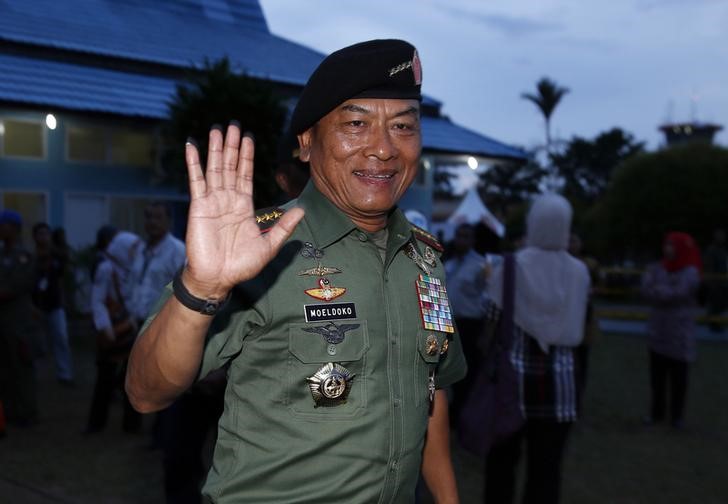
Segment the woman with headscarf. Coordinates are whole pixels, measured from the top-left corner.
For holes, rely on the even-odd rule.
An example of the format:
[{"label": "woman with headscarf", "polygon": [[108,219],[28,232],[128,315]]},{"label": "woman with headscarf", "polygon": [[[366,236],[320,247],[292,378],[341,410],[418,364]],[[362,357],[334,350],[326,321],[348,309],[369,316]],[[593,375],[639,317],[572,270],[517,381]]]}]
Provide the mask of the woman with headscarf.
[{"label": "woman with headscarf", "polygon": [[[515,472],[520,454],[521,444],[525,441],[527,452],[527,468],[523,502],[545,504],[559,502],[561,463],[570,427],[577,419],[578,397],[577,373],[574,348],[582,342],[590,283],[589,274],[584,264],[567,253],[573,211],[567,200],[557,195],[541,195],[533,202],[527,218],[526,247],[515,253],[515,267],[512,346],[508,351],[515,375],[519,405],[524,422],[519,430],[494,444],[486,458],[485,503],[509,503],[513,501],[515,490]],[[489,291],[491,302],[488,319],[492,321],[498,320],[503,307],[504,273],[500,266],[493,273]]]},{"label": "woman with headscarf", "polygon": [[115,390],[119,390],[123,398],[124,408],[122,428],[126,432],[135,433],[141,429],[141,416],[132,408],[123,389],[123,382],[128,354],[137,330],[133,317],[126,308],[130,306],[131,296],[130,276],[132,267],[142,246],[142,240],[135,234],[103,226],[97,233],[97,245],[102,260],[95,268],[91,293],[91,306],[94,326],[97,333],[97,377],[85,433],[90,434],[102,431],[107,422],[110,403]]},{"label": "woman with headscarf", "polygon": [[670,419],[674,427],[682,428],[684,424],[684,409],[687,386],[689,363],[695,360],[695,329],[696,301],[702,267],[700,252],[692,236],[681,232],[668,232],[663,243],[663,259],[647,268],[642,280],[642,293],[651,305],[648,327],[648,344],[650,359],[650,375],[652,398],[650,414],[643,421],[649,425],[664,420],[666,411],[666,385],[669,378],[671,392]]}]

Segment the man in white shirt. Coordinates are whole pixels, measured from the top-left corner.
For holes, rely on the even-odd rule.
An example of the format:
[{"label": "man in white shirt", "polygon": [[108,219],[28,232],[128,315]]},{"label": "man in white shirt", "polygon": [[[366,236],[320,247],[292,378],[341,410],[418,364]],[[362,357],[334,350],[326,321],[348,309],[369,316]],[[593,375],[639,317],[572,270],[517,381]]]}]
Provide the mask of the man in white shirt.
[{"label": "man in white shirt", "polygon": [[176,272],[181,269],[185,262],[185,244],[170,233],[171,221],[170,208],[164,202],[152,202],[145,208],[145,230],[147,237],[143,250],[134,266],[133,304],[132,309],[134,316],[139,320],[144,320],[151,311],[165,286],[171,282]]}]

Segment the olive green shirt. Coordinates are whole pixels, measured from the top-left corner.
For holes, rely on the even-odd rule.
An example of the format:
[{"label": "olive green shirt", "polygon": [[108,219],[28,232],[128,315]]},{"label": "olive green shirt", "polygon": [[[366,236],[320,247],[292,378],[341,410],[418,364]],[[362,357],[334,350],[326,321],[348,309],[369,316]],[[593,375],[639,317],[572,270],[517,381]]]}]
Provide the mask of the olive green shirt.
[{"label": "olive green shirt", "polygon": [[[204,491],[215,503],[286,503],[290,502],[413,503],[429,413],[429,378],[433,374],[436,388],[446,387],[465,376],[466,366],[457,335],[423,329],[415,283],[422,271],[403,251],[408,242],[423,252],[425,245],[415,239],[412,226],[398,209],[389,217],[386,259],[382,258],[376,245],[310,183],[295,204],[307,212],[284,248],[256,279],[236,288],[227,309],[216,317],[206,345],[200,376],[229,363],[224,412],[220,420],[213,464]],[[307,380],[328,363],[340,364],[353,375],[347,400],[317,407]],[[305,291],[317,288],[321,276],[298,274],[319,264],[341,272],[325,275],[333,288],[345,288],[343,295],[329,301],[315,299]],[[340,328],[347,324],[342,341],[332,344],[317,329],[332,322]],[[334,313],[332,320],[307,321],[303,306],[307,305],[312,318]],[[430,273],[444,282],[444,269],[439,260]],[[432,352],[432,334],[437,339],[438,351]],[[448,339],[447,352],[439,351]],[[309,252],[319,250],[319,259]]]}]

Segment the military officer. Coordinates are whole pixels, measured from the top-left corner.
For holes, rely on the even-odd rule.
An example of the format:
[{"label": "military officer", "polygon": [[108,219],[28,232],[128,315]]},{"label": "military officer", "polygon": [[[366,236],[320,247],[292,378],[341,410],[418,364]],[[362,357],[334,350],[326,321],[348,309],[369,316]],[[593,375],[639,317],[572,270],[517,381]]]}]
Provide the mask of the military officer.
[{"label": "military officer", "polygon": [[23,427],[36,422],[38,413],[36,390],[36,379],[32,362],[39,352],[41,329],[35,314],[31,296],[35,280],[35,264],[32,255],[20,246],[20,236],[22,221],[20,214],[11,210],[0,211],[0,398],[3,404],[9,422]]},{"label": "military officer", "polygon": [[133,404],[144,413],[164,408],[197,378],[228,365],[228,382],[213,463],[204,491],[213,502],[412,502],[420,470],[437,502],[458,502],[449,449],[446,387],[465,376],[465,364],[448,303],[439,243],[424,231],[414,228],[395,205],[416,175],[421,147],[420,110],[421,63],[414,46],[400,40],[376,40],[349,46],[327,57],[308,80],[292,117],[291,130],[298,135],[301,159],[310,163],[311,180],[298,199],[279,208],[254,213],[251,200],[253,144],[235,125],[211,131],[205,176],[194,144],[186,146],[191,198],[187,238],[187,264],[163,296],[158,313],[148,321],[132,352],[127,377],[127,389]]}]

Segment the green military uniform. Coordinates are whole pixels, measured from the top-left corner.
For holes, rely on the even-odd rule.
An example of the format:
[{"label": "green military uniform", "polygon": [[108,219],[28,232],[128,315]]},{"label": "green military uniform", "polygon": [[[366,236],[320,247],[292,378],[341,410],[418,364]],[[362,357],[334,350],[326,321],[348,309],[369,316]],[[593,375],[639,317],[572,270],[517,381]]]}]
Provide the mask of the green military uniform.
[{"label": "green military uniform", "polygon": [[[429,414],[431,377],[436,388],[445,387],[464,377],[466,370],[459,340],[452,332],[424,330],[415,283],[423,271],[405,252],[412,245],[423,254],[431,236],[415,231],[398,209],[390,215],[384,261],[372,237],[358,228],[310,183],[296,203],[307,213],[281,252],[256,279],[238,287],[225,310],[217,315],[206,346],[200,376],[229,362],[228,383],[213,464],[204,491],[217,503],[353,502],[413,502]],[[347,390],[338,399],[327,399],[322,378],[333,375],[330,364],[343,367]],[[270,226],[282,212],[270,211],[257,216],[262,227]],[[430,259],[437,264],[430,273],[444,282],[444,269],[437,258]],[[321,276],[310,271],[318,266],[341,270]],[[328,301],[314,297],[338,292],[346,292]]]},{"label": "green military uniform", "polygon": [[36,381],[32,362],[39,349],[40,327],[35,317],[31,296],[35,278],[35,268],[32,255],[19,247],[8,249],[0,248],[0,284],[2,292],[0,299],[0,399],[3,403],[8,420],[23,424],[33,421],[37,416]]}]

